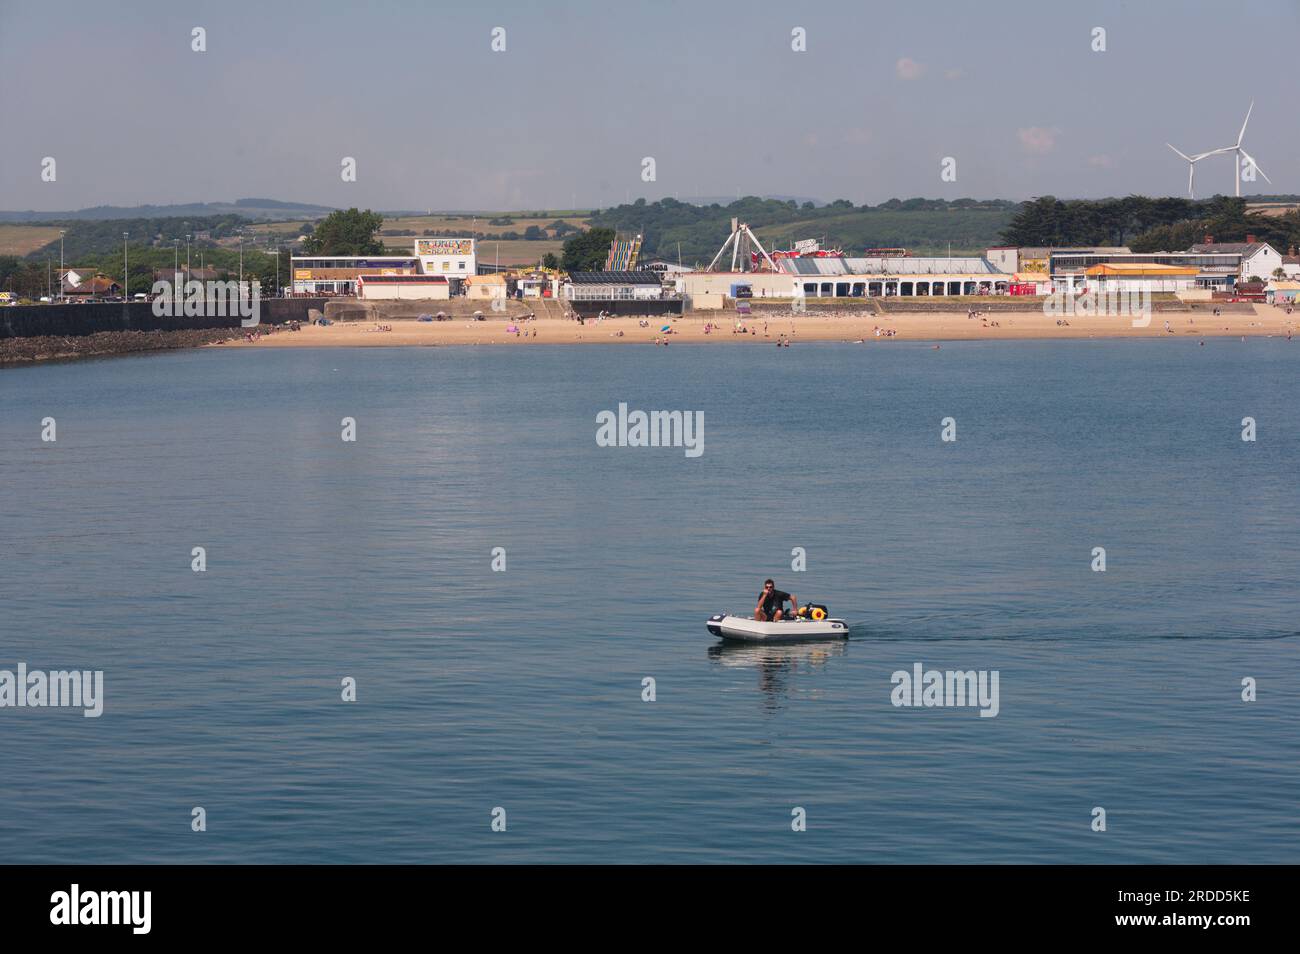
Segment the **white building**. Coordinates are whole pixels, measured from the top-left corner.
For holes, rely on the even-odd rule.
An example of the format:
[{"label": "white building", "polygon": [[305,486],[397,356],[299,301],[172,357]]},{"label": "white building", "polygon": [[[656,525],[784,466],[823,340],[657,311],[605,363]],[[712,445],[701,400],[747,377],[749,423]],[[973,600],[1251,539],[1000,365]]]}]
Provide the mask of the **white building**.
[{"label": "white building", "polygon": [[[311,255],[293,256],[291,260],[292,292],[296,295],[360,295],[359,279],[364,276],[438,276],[448,281],[450,293],[459,294],[463,281],[476,274],[475,240],[471,238],[423,238],[415,240],[412,256],[327,256]],[[408,289],[398,297],[409,297]],[[371,296],[379,293],[376,285]],[[414,287],[417,283],[405,283]]]},{"label": "white building", "polygon": [[418,273],[418,261],[410,256],[308,256],[291,257],[292,291],[295,295],[353,295],[358,293],[358,281],[363,276],[392,275],[414,275]]},{"label": "white building", "polygon": [[366,300],[447,300],[450,296],[449,280],[441,276],[411,275],[360,275],[357,280],[357,297]]},{"label": "white building", "polygon": [[1274,270],[1283,267],[1283,256],[1269,244],[1255,241],[1255,235],[1247,235],[1247,241],[1243,243],[1219,243],[1209,242],[1192,246],[1190,251],[1200,253],[1234,253],[1242,256],[1238,277],[1242,282],[1254,277],[1266,282],[1272,278]]},{"label": "white building", "polygon": [[422,273],[429,275],[441,275],[448,278],[466,278],[476,274],[476,261],[475,240],[471,238],[420,238],[415,241],[415,257],[419,259]]}]

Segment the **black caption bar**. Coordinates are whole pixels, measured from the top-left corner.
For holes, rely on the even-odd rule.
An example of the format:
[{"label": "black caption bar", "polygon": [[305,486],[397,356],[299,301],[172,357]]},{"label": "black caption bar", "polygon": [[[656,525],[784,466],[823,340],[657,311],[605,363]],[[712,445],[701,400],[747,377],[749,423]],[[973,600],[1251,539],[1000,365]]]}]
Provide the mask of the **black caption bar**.
[{"label": "black caption bar", "polygon": [[659,932],[675,922],[717,916],[720,905],[734,917],[753,904],[750,931],[773,916],[815,916],[818,928],[842,925],[875,938],[949,924],[978,924],[998,938],[1041,937],[1044,930],[1063,936],[1185,937],[1193,932],[1230,943],[1247,932],[1280,928],[1287,920],[1282,910],[1295,867],[918,867],[624,867],[596,869],[581,867],[182,867],[0,867],[0,914],[8,937],[39,935],[43,940],[114,940],[129,943],[242,940],[290,931],[301,940],[373,939],[376,931],[409,933],[482,922],[493,934],[513,926],[527,933],[530,914],[577,929],[619,914],[629,923]]}]

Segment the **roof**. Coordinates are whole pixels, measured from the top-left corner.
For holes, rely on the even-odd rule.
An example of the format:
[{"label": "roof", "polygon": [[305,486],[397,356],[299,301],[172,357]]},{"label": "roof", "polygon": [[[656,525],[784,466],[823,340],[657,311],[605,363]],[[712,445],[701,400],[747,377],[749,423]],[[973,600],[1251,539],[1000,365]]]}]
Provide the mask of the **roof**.
[{"label": "roof", "polygon": [[1195,267],[1184,267],[1151,263],[1129,263],[1104,263],[1087,268],[1083,274],[1096,276],[1113,275],[1119,276],[1130,275],[1142,276],[1146,275],[1167,276],[1194,276],[1200,274],[1200,269]]},{"label": "roof", "polygon": [[1288,290],[1295,291],[1300,291],[1300,281],[1282,281],[1274,280],[1269,283],[1267,288],[1276,291],[1284,291]]},{"label": "roof", "polygon": [[447,284],[447,278],[439,275],[426,275],[422,274],[408,275],[363,275],[358,276],[358,280],[365,284]]},{"label": "roof", "polygon": [[1249,243],[1241,242],[1239,243],[1205,243],[1193,245],[1189,251],[1196,253],[1235,253],[1247,257],[1255,254],[1264,247],[1272,248],[1266,243],[1261,242]]},{"label": "roof", "polygon": [[380,255],[350,256],[337,256],[306,254],[290,256],[292,261],[315,260],[327,260],[352,264],[371,262],[382,262],[386,264],[394,262],[418,262],[418,257],[410,255],[384,256]]},{"label": "roof", "polygon": [[963,275],[1002,274],[988,260],[981,257],[898,257],[791,258],[778,260],[780,269],[787,274],[802,276],[892,275]]},{"label": "roof", "polygon": [[63,286],[65,293],[76,293],[99,294],[110,291],[121,286],[115,281],[103,276],[86,277],[81,283],[74,283],[65,279]]},{"label": "roof", "polygon": [[1131,253],[1131,248],[1124,246],[1074,246],[1069,245],[1056,247],[1028,247],[1019,249],[1023,257],[1046,257],[1052,254],[1124,254]]},{"label": "roof", "polygon": [[662,278],[654,272],[644,271],[579,271],[570,274],[570,281],[574,284],[597,284],[662,285]]}]

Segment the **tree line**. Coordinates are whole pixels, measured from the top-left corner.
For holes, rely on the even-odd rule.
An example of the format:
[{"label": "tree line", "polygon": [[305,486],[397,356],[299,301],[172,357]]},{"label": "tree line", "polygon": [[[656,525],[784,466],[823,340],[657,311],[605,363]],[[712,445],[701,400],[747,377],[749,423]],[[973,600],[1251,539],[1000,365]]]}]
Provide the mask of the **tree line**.
[{"label": "tree line", "polygon": [[1217,242],[1244,242],[1249,234],[1283,252],[1300,243],[1300,213],[1296,209],[1280,217],[1248,212],[1247,199],[1223,196],[1200,200],[1135,196],[1097,200],[1062,200],[1049,195],[1025,202],[1001,236],[1002,244],[1020,246],[1129,246],[1134,252],[1180,251],[1202,242],[1208,234]]}]

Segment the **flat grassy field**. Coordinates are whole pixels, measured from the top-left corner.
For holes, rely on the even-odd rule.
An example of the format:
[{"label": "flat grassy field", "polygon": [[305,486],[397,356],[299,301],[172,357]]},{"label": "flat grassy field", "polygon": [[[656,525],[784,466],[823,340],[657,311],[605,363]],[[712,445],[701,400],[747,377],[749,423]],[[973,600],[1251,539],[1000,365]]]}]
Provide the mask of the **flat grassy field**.
[{"label": "flat grassy field", "polygon": [[0,224],[0,255],[9,255],[24,256],[52,241],[57,241],[59,237],[59,227],[39,225]]},{"label": "flat grassy field", "polygon": [[303,220],[281,222],[261,223],[251,226],[249,230],[255,233],[273,235],[283,238],[288,237],[296,237],[305,223]]}]

